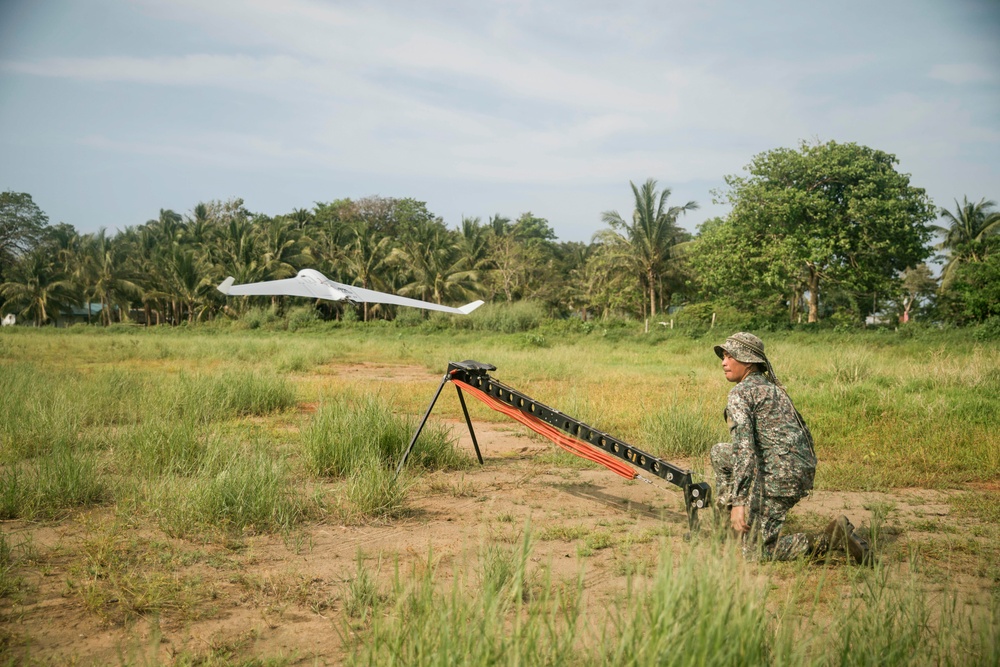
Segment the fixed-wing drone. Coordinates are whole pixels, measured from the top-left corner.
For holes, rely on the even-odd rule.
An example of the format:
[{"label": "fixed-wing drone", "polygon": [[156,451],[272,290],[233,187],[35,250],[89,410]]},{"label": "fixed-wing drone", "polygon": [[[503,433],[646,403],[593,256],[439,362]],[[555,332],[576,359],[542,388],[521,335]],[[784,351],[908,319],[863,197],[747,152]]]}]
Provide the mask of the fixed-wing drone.
[{"label": "fixed-wing drone", "polygon": [[234,285],[234,278],[230,276],[216,288],[225,295],[256,296],[273,296],[282,295],[324,299],[335,301],[345,300],[352,303],[380,303],[411,307],[467,315],[483,304],[481,299],[460,307],[449,307],[419,300],[343,284],[332,281],[316,270],[303,268],[294,278]]}]

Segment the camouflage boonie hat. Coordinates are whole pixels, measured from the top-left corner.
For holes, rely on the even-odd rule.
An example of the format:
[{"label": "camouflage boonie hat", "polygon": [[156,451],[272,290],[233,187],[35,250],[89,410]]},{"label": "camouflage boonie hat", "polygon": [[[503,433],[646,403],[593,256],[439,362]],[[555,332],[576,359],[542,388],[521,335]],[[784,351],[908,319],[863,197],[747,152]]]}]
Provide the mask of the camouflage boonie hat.
[{"label": "camouflage boonie hat", "polygon": [[714,346],[714,351],[719,358],[723,358],[723,351],[727,352],[732,358],[743,363],[758,363],[767,364],[768,361],[764,353],[764,344],[757,336],[743,331],[732,335],[721,345]]}]

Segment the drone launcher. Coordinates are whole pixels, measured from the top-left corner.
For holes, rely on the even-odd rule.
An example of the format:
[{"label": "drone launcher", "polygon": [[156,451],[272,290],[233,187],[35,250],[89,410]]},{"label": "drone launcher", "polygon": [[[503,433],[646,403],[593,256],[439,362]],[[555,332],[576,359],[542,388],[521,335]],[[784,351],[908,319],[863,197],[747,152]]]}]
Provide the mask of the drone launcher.
[{"label": "drone launcher", "polygon": [[627,479],[640,478],[649,481],[641,473],[655,475],[681,488],[690,525],[694,529],[697,525],[697,511],[708,506],[712,489],[704,482],[693,483],[691,471],[678,467],[531,398],[519,391],[498,381],[488,373],[497,369],[494,365],[469,360],[460,362],[451,362],[397,469],[397,474],[401,471],[445,384],[449,382],[455,385],[478,461],[484,463],[463,395],[463,391],[539,433],[569,452],[604,466],[613,472]]}]

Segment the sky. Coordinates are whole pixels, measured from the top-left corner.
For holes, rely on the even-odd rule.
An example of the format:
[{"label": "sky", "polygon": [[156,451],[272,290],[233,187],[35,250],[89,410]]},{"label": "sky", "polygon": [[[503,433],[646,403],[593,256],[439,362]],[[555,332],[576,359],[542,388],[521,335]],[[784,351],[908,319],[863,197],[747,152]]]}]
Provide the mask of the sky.
[{"label": "sky", "polygon": [[937,205],[954,209],[954,199],[1000,199],[1000,0],[732,1],[535,0],[406,2],[295,0],[0,0],[0,190],[26,191],[50,218],[88,232],[142,224],[168,208],[187,215],[201,201],[241,197],[249,210],[275,216],[341,198],[374,195],[418,199],[453,228],[465,217],[518,216],[526,211],[547,219],[561,241],[588,241],[602,227],[601,212],[614,210],[629,218],[634,204],[628,183],[656,179],[677,206],[693,200],[701,206],[680,221],[689,229],[729,209],[717,201],[726,175],[740,175],[756,153],[806,142],[855,142],[894,154],[913,185],[925,189]]}]

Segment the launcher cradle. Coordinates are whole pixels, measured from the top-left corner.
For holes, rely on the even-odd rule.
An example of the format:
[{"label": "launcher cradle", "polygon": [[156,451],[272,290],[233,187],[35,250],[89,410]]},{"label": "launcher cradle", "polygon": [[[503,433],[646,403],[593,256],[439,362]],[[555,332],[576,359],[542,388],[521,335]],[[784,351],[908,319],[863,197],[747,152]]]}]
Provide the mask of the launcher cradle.
[{"label": "launcher cradle", "polygon": [[657,476],[681,488],[691,530],[696,529],[698,521],[697,511],[708,507],[712,489],[706,482],[693,482],[692,472],[674,465],[544,404],[501,382],[488,374],[497,368],[490,364],[468,360],[460,362],[450,362],[446,373],[397,468],[397,474],[401,471],[445,384],[454,381],[460,402],[478,460],[484,463],[459,382],[487,394],[491,398],[539,420],[567,435],[611,456],[619,458],[637,470]]}]

